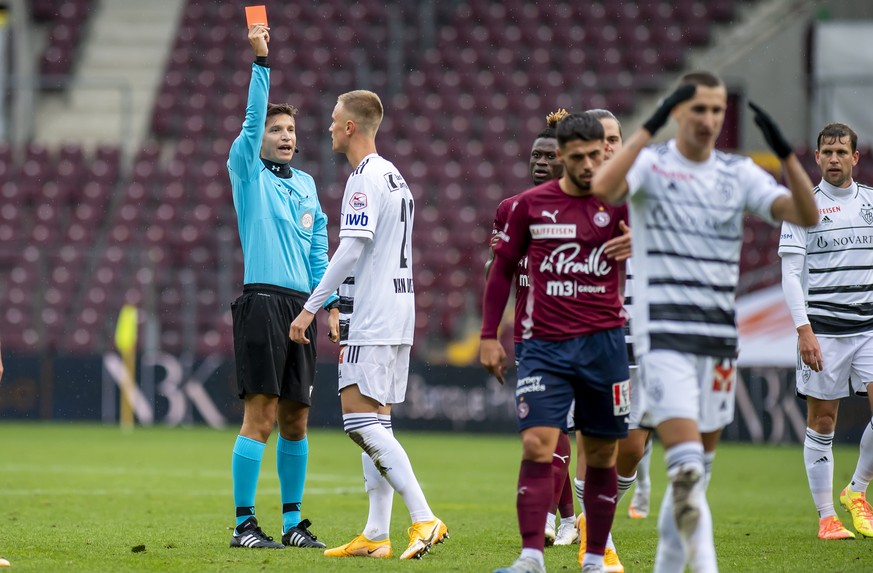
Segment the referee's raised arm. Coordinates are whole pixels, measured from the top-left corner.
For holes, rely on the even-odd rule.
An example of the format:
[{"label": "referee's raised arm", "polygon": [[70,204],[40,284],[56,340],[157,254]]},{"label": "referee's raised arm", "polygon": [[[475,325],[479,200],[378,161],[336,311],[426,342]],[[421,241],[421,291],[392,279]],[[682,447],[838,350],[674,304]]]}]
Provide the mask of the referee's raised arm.
[{"label": "referee's raised arm", "polygon": [[248,30],[248,41],[255,55],[255,60],[252,66],[252,77],[250,83],[245,117],[240,134],[232,144],[228,165],[240,178],[253,179],[262,167],[260,159],[262,139],[264,133],[268,102],[270,75],[268,60],[269,28],[256,23]]}]

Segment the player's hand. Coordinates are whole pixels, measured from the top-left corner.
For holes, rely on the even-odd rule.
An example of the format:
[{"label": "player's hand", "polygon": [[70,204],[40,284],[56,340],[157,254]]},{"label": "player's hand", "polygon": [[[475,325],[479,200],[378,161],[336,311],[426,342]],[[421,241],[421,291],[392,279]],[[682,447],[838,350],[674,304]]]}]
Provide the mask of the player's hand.
[{"label": "player's hand", "polygon": [[269,51],[268,47],[269,37],[269,28],[260,24],[254,24],[248,31],[248,39],[250,44],[254,51],[256,56],[267,56]]},{"label": "player's hand", "polygon": [[329,329],[328,338],[335,343],[339,342],[340,335],[339,334],[339,310],[336,308],[329,310],[329,319],[328,317]]},{"label": "player's hand", "polygon": [[749,106],[755,113],[754,121],[759,128],[768,144],[778,157],[783,160],[787,158],[794,151],[791,145],[785,138],[777,124],[768,113],[751,101],[749,101]]},{"label": "player's hand", "polygon": [[815,372],[821,372],[824,367],[820,345],[809,324],[801,326],[797,329],[798,335],[798,349],[802,362],[807,365]]},{"label": "player's hand", "polygon": [[692,84],[684,84],[676,89],[674,92],[660,102],[659,106],[649,119],[643,124],[643,128],[647,130],[651,136],[654,136],[667,122],[673,109],[678,105],[694,97],[696,90],[696,85]]},{"label": "player's hand", "polygon": [[506,370],[506,354],[500,342],[496,339],[483,339],[480,343],[480,361],[487,371],[493,374],[501,384],[504,384],[504,374]]},{"label": "player's hand", "polygon": [[632,250],[632,242],[630,229],[624,221],[620,221],[619,225],[622,235],[612,238],[604,244],[604,254],[608,257],[620,262],[630,258]]},{"label": "player's hand", "polygon": [[0,357],[0,381],[2,381],[3,370],[2,357],[1,355]]},{"label": "player's hand", "polygon": [[309,344],[310,340],[305,335],[306,331],[311,324],[314,318],[314,314],[304,309],[300,313],[294,320],[290,326],[289,337],[293,342],[300,344]]}]

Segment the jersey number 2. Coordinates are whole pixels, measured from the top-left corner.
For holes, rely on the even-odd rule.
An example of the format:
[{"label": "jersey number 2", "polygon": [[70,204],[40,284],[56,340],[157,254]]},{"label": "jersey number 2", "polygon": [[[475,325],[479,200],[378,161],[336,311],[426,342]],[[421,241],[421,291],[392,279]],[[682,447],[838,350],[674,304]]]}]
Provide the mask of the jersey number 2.
[{"label": "jersey number 2", "polygon": [[[409,263],[407,253],[407,244],[409,232],[409,224],[412,220],[413,214],[413,202],[411,198],[408,200],[404,198],[402,200],[400,215],[400,219],[404,226],[400,254],[400,261],[399,266],[404,269],[409,267]],[[408,214],[407,211],[407,203],[408,205]]]}]

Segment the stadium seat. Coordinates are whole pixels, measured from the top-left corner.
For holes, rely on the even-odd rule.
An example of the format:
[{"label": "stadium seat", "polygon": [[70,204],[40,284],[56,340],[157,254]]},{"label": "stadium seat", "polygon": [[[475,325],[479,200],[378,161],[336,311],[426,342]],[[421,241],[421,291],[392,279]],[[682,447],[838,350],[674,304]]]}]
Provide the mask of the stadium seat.
[{"label": "stadium seat", "polygon": [[[482,294],[481,271],[494,211],[499,201],[528,187],[526,158],[533,136],[544,128],[544,115],[559,105],[572,109],[604,106],[623,116],[633,111],[639,92],[661,88],[665,73],[682,68],[690,47],[707,44],[714,24],[731,22],[738,13],[738,0],[658,0],[584,3],[469,0],[434,4],[434,45],[423,46],[416,11],[400,11],[403,76],[398,83],[388,72],[392,41],[387,6],[377,0],[352,3],[329,0],[319,3],[279,3],[270,10],[275,35],[271,54],[273,91],[301,108],[296,122],[302,139],[321,136],[336,94],[363,85],[381,93],[388,113],[380,131],[380,151],[396,162],[410,184],[417,206],[414,242],[420,256],[415,280],[428,294],[419,293],[417,334],[447,339],[463,326],[455,323]],[[151,136],[124,170],[118,147],[99,147],[91,156],[76,144],[64,144],[55,155],[35,145],[16,163],[9,147],[0,144],[0,245],[18,245],[31,240],[47,251],[105,241],[114,254],[135,249],[141,257],[130,265],[112,264],[112,284],[102,284],[104,251],[93,274],[79,272],[89,264],[80,259],[58,271],[57,281],[35,286],[34,304],[58,311],[54,301],[62,283],[81,282],[68,288],[84,304],[59,339],[61,319],[49,313],[49,342],[82,351],[105,344],[106,322],[103,305],[141,298],[143,285],[125,283],[147,264],[160,275],[159,299],[170,297],[160,315],[177,312],[185,302],[177,273],[193,268],[197,284],[218,280],[217,267],[228,262],[234,282],[242,281],[242,260],[225,163],[230,144],[240,132],[252,54],[233,46],[243,2],[186,1],[150,117]],[[86,0],[32,0],[32,16],[45,25],[48,43],[40,61],[44,71],[64,75],[72,69],[91,5]],[[296,162],[316,176],[321,200],[330,217],[330,243],[335,249],[337,228],[335,212],[349,171],[342,161],[323,160],[317,144],[302,144],[305,151]],[[198,318],[196,352],[230,351],[229,324]],[[171,316],[162,339],[167,349],[182,350],[184,330]],[[3,255],[17,267],[26,267],[23,253]],[[38,345],[41,330],[28,325],[28,340]],[[210,304],[199,300],[192,303],[201,316]],[[293,48],[292,39],[315,47],[309,51]],[[567,64],[583,72],[569,79],[564,70]],[[807,169],[816,172],[808,152],[801,155]],[[773,264],[767,257],[743,265]]]}]

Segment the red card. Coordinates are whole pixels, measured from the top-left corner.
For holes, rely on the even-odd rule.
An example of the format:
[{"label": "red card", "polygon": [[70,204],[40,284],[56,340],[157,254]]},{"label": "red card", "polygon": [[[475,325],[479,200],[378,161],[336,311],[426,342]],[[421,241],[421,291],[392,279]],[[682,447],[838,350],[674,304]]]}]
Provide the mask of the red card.
[{"label": "red card", "polygon": [[256,24],[267,26],[268,24],[265,5],[260,5],[256,6],[246,6],[245,10],[248,29],[249,28]]}]

